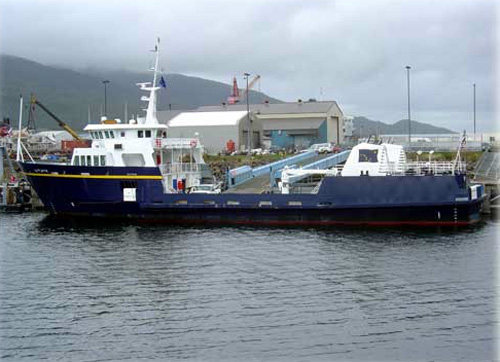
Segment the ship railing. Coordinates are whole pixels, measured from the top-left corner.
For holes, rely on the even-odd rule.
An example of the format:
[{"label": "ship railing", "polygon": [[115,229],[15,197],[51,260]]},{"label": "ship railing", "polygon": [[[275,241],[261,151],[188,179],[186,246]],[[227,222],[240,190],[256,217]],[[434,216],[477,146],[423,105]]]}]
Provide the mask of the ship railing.
[{"label": "ship railing", "polygon": [[194,148],[199,145],[199,141],[195,138],[156,138],[153,146],[157,149],[189,149]]},{"label": "ship railing", "polygon": [[417,162],[409,162],[404,165],[404,167],[399,168],[393,172],[389,172],[389,174],[396,175],[438,175],[442,175],[453,174],[457,170],[466,170],[466,162],[460,162],[460,164],[456,164],[450,161],[419,161]]},{"label": "ship railing", "polygon": [[160,165],[159,167],[162,174],[167,174],[188,173],[193,173],[198,172],[200,171],[199,164],[195,163],[176,163],[172,164]]}]

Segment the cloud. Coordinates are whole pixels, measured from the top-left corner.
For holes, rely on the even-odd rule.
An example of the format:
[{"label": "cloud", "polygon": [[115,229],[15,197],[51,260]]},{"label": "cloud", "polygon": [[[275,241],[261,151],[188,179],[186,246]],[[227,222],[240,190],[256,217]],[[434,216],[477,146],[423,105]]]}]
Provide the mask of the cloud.
[{"label": "cloud", "polygon": [[143,70],[149,60],[145,54],[159,35],[162,39],[162,62],[166,71],[200,76],[229,83],[232,77],[247,72],[261,75],[261,90],[272,96],[286,100],[317,98],[337,100],[347,114],[375,115],[382,121],[393,122],[406,117],[406,65],[411,65],[412,118],[442,126],[453,124],[455,129],[471,128],[472,84],[476,82],[478,91],[477,104],[479,129],[490,130],[495,127],[495,98],[497,94],[497,8],[495,0],[342,0],[334,1],[278,0],[147,1],[49,0],[45,1],[1,0],[0,5],[0,48],[2,52],[25,57],[44,63],[82,69],[92,67]]}]

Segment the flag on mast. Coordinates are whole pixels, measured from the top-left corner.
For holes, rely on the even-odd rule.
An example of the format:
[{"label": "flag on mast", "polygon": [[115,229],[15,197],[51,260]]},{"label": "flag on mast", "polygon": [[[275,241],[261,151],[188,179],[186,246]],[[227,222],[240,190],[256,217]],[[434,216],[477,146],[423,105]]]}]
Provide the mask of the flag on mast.
[{"label": "flag on mast", "polygon": [[161,76],[159,83],[161,87],[166,88],[166,84],[165,80],[163,76]]}]

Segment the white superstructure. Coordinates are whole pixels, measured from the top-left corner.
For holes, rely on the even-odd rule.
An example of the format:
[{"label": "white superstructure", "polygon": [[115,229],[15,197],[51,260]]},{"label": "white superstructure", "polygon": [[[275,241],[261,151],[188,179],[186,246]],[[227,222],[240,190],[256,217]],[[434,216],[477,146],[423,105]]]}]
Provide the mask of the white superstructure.
[{"label": "white superstructure", "polygon": [[[91,148],[76,148],[73,153],[71,164],[75,166],[110,167],[159,167],[163,176],[165,192],[178,192],[199,184],[201,180],[200,164],[204,164],[203,155],[203,148],[196,134],[193,138],[169,138],[168,126],[158,122],[156,114],[156,107],[157,91],[161,89],[157,84],[159,72],[159,60],[160,40],[158,39],[153,52],[156,53],[153,82],[137,83],[140,89],[149,92],[149,96],[142,96],[140,100],[148,102],[145,117],[129,120],[126,124],[117,119],[107,119],[103,117],[100,124],[88,124],[84,130],[88,132],[92,141]],[[183,181],[181,188],[175,187],[175,181],[179,180]]]}]

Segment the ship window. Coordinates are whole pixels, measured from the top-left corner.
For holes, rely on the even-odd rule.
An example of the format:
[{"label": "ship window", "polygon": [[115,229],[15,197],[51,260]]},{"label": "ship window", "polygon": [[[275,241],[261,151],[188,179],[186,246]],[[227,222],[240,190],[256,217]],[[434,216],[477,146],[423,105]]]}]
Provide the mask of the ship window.
[{"label": "ship window", "polygon": [[115,138],[114,135],[114,131],[109,131],[110,137],[111,138]]},{"label": "ship window", "polygon": [[122,138],[125,137],[125,132],[121,132],[120,135]]},{"label": "ship window", "polygon": [[89,155],[85,156],[87,157],[87,166],[91,166],[91,156]]},{"label": "ship window", "polygon": [[95,166],[99,166],[99,156],[95,155],[93,157],[93,165]]},{"label": "ship window", "polygon": [[377,149],[373,150],[369,149],[360,149],[359,152],[359,158],[358,162],[364,162],[377,163],[378,161],[378,151]]},{"label": "ship window", "polygon": [[145,137],[147,138],[151,138],[151,130],[146,130],[145,133]]},{"label": "ship window", "polygon": [[103,155],[101,155],[100,158],[100,164],[101,166],[105,166],[106,164],[106,157]]},{"label": "ship window", "polygon": [[85,166],[86,165],[85,160],[85,156],[81,155],[80,158],[80,162],[82,166]]},{"label": "ship window", "polygon": [[110,138],[109,135],[108,131],[105,131],[104,134],[106,139]]},{"label": "ship window", "polygon": [[272,202],[270,201],[260,201],[258,205],[259,207],[266,206],[272,206]]},{"label": "ship window", "polygon": [[125,166],[135,166],[140,167],[145,165],[144,155],[137,153],[129,153],[127,154],[122,154],[122,158]]},{"label": "ship window", "polygon": [[102,139],[104,138],[102,132],[98,132],[99,137],[97,138]]},{"label": "ship window", "polygon": [[79,161],[79,156],[75,156],[74,158],[73,165],[74,165],[78,166],[80,162]]},{"label": "ship window", "polygon": [[144,131],[143,130],[139,130],[138,133],[138,138],[143,138],[144,136],[143,137]]}]

